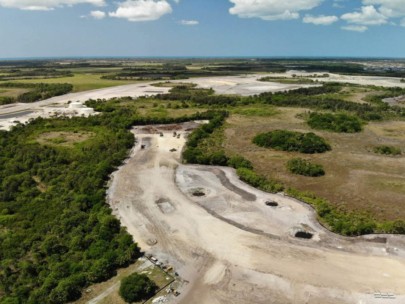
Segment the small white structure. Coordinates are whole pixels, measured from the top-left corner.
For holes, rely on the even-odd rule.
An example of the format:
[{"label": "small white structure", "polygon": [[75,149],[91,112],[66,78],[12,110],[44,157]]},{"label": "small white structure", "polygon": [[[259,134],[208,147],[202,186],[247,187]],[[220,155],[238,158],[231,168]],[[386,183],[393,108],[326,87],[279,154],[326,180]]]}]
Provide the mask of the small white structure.
[{"label": "small white structure", "polygon": [[77,102],[71,102],[69,105],[69,109],[75,109],[86,108],[86,106],[81,103],[76,101]]},{"label": "small white structure", "polygon": [[87,116],[92,115],[94,112],[95,111],[91,108],[86,107],[85,105],[80,102],[76,101],[77,102],[71,102],[68,107],[68,111],[74,111],[74,113],[80,116],[82,115]]}]

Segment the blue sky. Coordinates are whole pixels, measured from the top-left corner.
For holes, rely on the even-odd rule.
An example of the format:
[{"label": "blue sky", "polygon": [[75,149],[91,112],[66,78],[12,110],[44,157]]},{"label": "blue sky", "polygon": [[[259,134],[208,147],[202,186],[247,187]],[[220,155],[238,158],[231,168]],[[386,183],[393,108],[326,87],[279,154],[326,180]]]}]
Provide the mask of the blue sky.
[{"label": "blue sky", "polygon": [[223,0],[20,0],[0,0],[0,58],[78,56],[308,56],[405,57],[405,0]]}]

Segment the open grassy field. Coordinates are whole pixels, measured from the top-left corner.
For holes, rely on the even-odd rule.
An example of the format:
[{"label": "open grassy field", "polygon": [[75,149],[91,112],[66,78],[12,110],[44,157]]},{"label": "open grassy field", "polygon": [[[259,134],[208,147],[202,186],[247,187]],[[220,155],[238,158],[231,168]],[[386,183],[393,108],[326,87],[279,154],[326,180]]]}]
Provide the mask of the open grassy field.
[{"label": "open grassy field", "polygon": [[86,131],[79,132],[49,132],[43,133],[38,136],[37,141],[41,144],[53,146],[73,147],[75,144],[83,142],[95,136],[95,134],[91,132],[84,132]]},{"label": "open grassy field", "polygon": [[[237,115],[233,115],[227,120],[224,147],[229,154],[241,154],[251,161],[258,172],[281,181],[286,185],[302,190],[308,190],[337,204],[341,204],[350,210],[370,211],[377,219],[402,219],[405,215],[405,210],[403,206],[405,195],[405,162],[403,156],[392,157],[380,155],[373,153],[373,147],[386,144],[405,149],[405,122],[398,121],[373,122],[366,125],[363,133],[353,134],[335,133],[324,131],[314,131],[301,119],[296,115],[304,113],[306,109],[290,108],[278,108],[279,113],[269,117]],[[252,139],[257,133],[269,131],[277,129],[284,129],[303,132],[313,132],[325,138],[332,145],[332,151],[323,154],[305,155],[298,153],[276,151],[271,149],[261,148],[252,143]],[[295,175],[289,172],[286,167],[287,161],[295,157],[302,157],[324,166],[326,172],[326,176],[314,178]]]},{"label": "open grassy field", "polygon": [[33,83],[68,83],[73,85],[73,92],[76,92],[90,90],[128,84],[135,83],[138,81],[122,80],[115,80],[101,79],[102,74],[95,72],[91,72],[87,73],[75,73],[73,77],[52,78],[46,79],[38,79],[18,80],[14,82]]}]

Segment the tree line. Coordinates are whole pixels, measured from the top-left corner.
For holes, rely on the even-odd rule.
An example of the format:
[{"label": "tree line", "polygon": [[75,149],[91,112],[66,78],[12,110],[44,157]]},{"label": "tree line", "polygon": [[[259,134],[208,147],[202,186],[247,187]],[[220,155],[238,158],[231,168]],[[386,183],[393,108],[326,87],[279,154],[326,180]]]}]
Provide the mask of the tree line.
[{"label": "tree line", "polygon": [[73,77],[73,73],[68,70],[59,70],[51,68],[36,68],[32,69],[16,69],[4,70],[5,75],[0,75],[0,81],[8,80],[25,79],[48,78],[71,77]]},{"label": "tree line", "polygon": [[29,103],[46,99],[56,96],[67,94],[73,90],[73,85],[65,83],[61,84],[30,83],[25,83],[8,82],[4,83],[0,83],[0,88],[18,88],[29,89],[29,91],[21,94],[16,97],[0,97],[0,104],[8,104],[16,102]]}]

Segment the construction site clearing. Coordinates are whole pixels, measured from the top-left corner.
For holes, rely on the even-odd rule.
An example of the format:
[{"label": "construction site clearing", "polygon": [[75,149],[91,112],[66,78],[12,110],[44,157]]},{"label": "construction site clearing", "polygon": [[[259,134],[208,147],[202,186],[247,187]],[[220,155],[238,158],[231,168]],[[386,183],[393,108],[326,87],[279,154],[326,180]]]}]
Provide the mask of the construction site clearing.
[{"label": "construction site clearing", "polygon": [[281,193],[271,194],[256,189],[242,182],[232,168],[181,164],[181,154],[188,134],[203,122],[198,121],[164,126],[154,125],[134,127],[132,131],[137,140],[129,158],[112,176],[108,191],[108,200],[114,213],[150,259],[161,266],[165,265],[175,272],[181,282],[176,289],[176,296],[172,293],[157,296],[159,303],[241,303],[385,303],[405,303],[405,237],[393,235],[371,235],[353,238],[343,237],[332,233],[320,225],[313,209],[308,205]]}]

